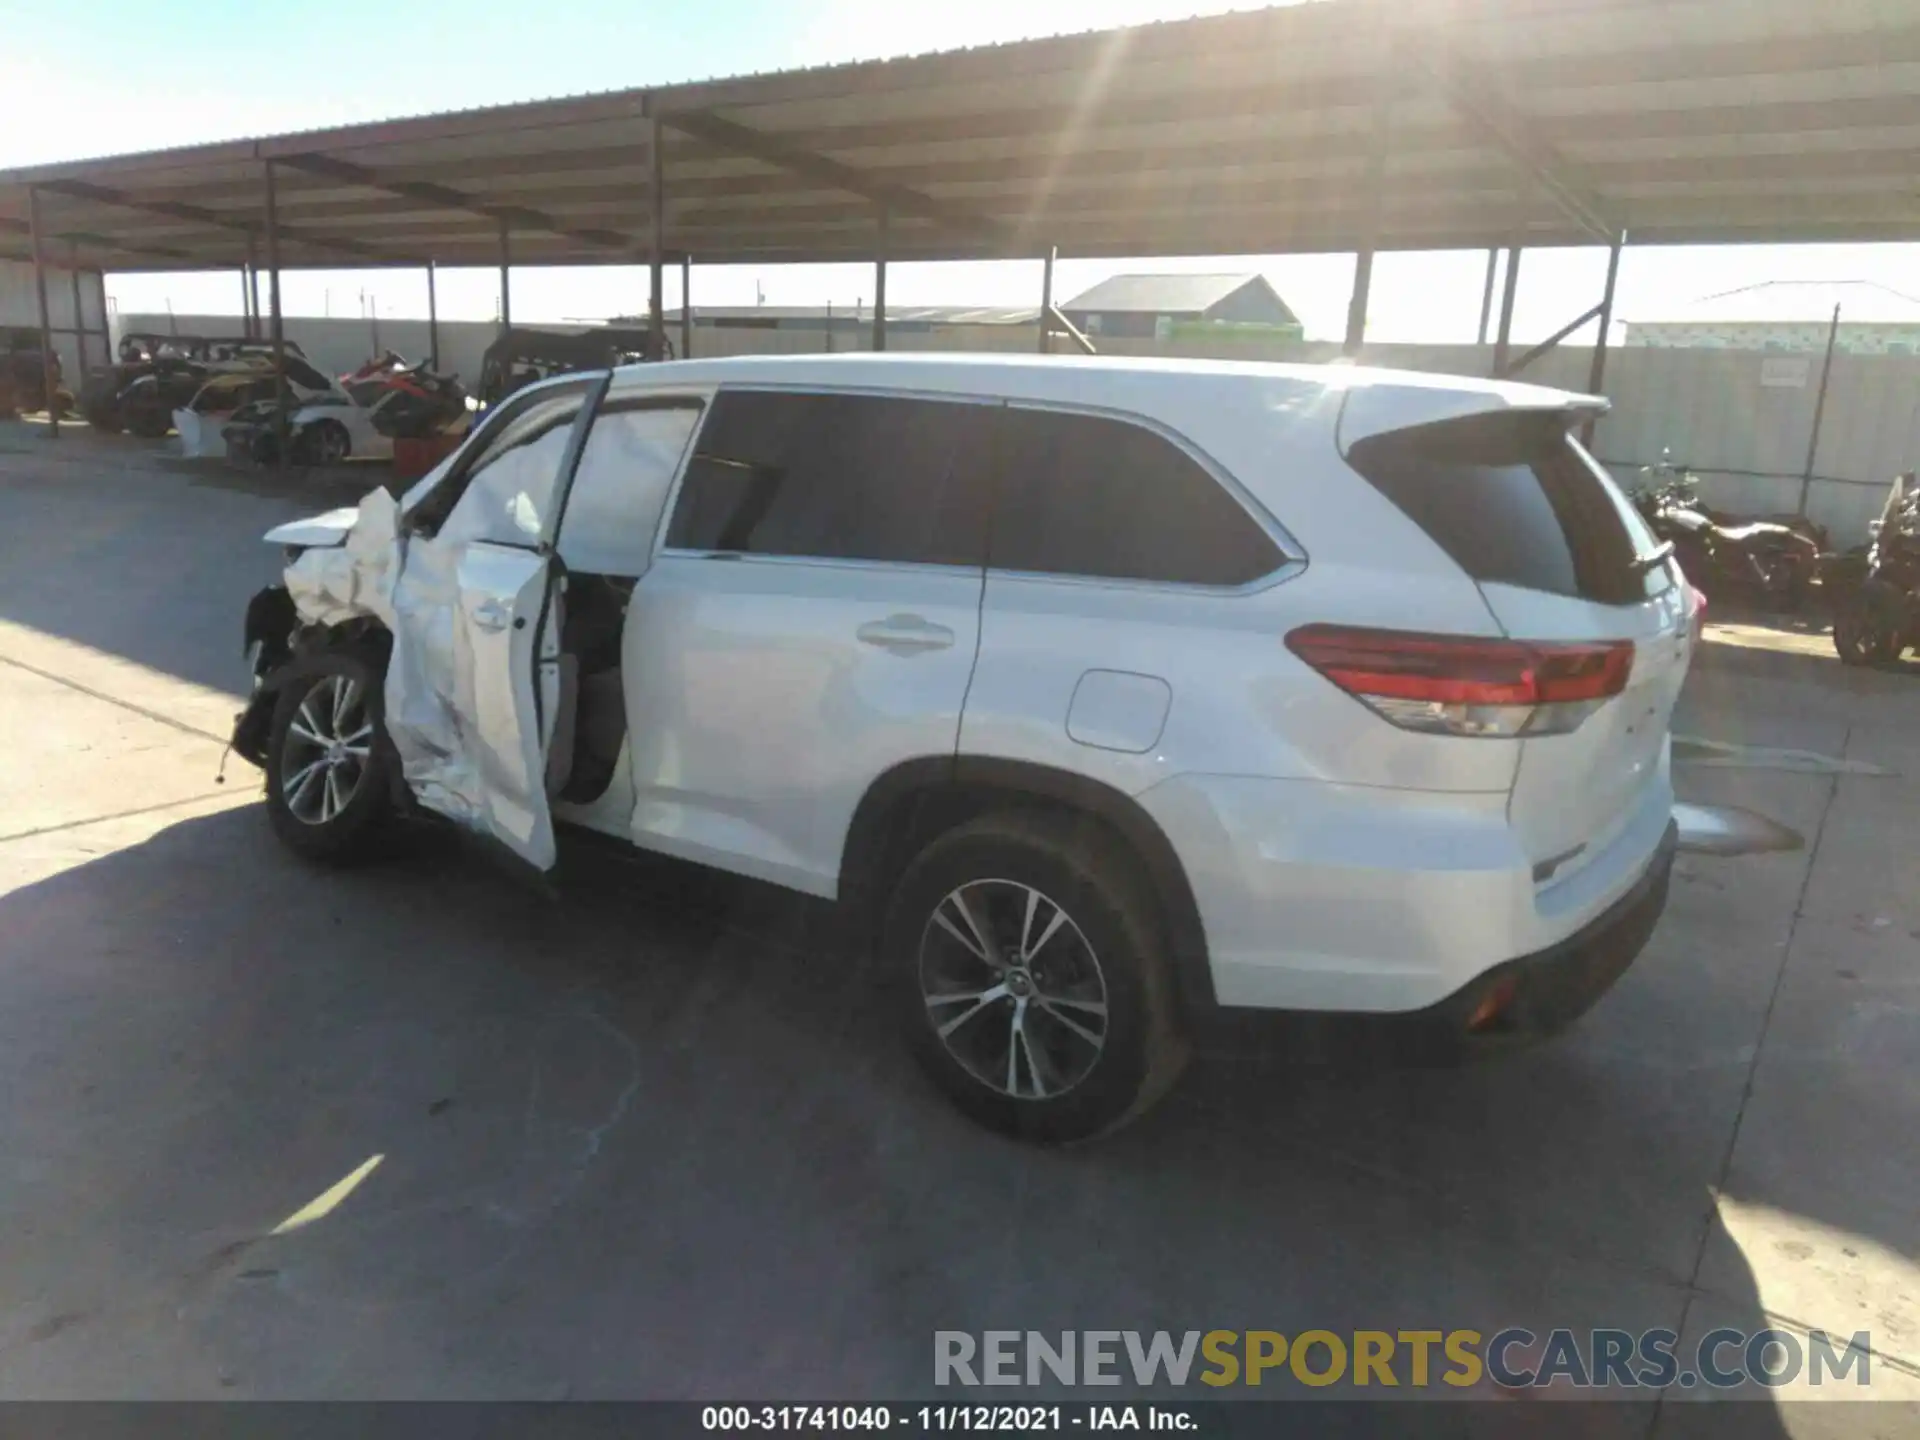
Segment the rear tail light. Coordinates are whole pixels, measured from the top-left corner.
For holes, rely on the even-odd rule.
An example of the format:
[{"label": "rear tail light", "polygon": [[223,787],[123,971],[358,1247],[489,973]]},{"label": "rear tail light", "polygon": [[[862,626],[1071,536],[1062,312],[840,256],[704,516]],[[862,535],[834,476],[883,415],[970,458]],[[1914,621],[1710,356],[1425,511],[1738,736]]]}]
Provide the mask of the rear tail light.
[{"label": "rear tail light", "polygon": [[1631,641],[1577,643],[1468,638],[1328,625],[1309,625],[1290,632],[1285,641],[1293,652],[1336,685],[1400,728],[1434,734],[1482,738],[1511,738],[1569,733],[1626,686],[1635,650]]}]

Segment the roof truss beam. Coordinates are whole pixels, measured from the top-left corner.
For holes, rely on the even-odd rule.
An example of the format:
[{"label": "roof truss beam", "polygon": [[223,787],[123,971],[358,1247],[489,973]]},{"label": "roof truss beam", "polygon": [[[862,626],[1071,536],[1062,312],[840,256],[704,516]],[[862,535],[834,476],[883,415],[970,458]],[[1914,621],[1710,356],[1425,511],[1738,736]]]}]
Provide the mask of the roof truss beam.
[{"label": "roof truss beam", "polygon": [[[114,188],[80,180],[43,181],[39,188],[56,194],[244,234],[252,237],[264,234],[265,225],[237,219],[228,214],[186,202],[144,201]],[[397,258],[371,246],[344,238],[315,236],[280,224],[275,232],[282,241],[367,259],[391,263]]]},{"label": "roof truss beam", "polygon": [[[71,243],[145,258],[189,261],[196,259],[189,252],[171,247],[152,244],[134,244],[86,230],[49,231],[49,238],[66,240]],[[0,232],[29,237],[32,228],[27,222],[0,217]]]},{"label": "roof truss beam", "polygon": [[1488,144],[1504,154],[1573,220],[1597,240],[1612,244],[1622,229],[1609,217],[1609,208],[1598,194],[1572,176],[1569,164],[1547,144],[1532,137],[1530,121],[1504,96],[1504,89],[1491,72],[1446,46],[1420,44],[1407,47],[1417,50],[1422,65],[1454,110]]},{"label": "roof truss beam", "polygon": [[281,157],[274,162],[308,174],[387,193],[394,196],[445,209],[463,211],[498,221],[517,229],[545,231],[581,244],[632,253],[641,247],[632,237],[612,230],[572,228],[543,210],[523,205],[491,203],[469,193],[438,183],[389,179],[364,166],[317,153]]},{"label": "roof truss beam", "polygon": [[698,141],[730,153],[746,157],[863,198],[893,214],[923,219],[949,230],[998,240],[1006,238],[1006,229],[999,222],[967,212],[910,187],[873,178],[856,168],[707,111],[661,114],[660,123]]}]

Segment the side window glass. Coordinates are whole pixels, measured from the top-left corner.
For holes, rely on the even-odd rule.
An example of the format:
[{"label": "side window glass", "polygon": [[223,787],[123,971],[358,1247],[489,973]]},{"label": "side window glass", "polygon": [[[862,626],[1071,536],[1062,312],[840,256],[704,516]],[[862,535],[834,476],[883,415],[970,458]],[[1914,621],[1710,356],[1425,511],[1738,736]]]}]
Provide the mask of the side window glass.
[{"label": "side window glass", "polygon": [[999,452],[1000,482],[990,564],[999,569],[1092,577],[1228,586],[1244,584],[1272,572],[1283,562],[1281,551],[1236,499],[1189,455],[1165,437],[1142,426],[1106,417],[1010,407],[1005,413]]},{"label": "side window glass", "polygon": [[571,571],[632,578],[648,569],[655,535],[670,485],[702,411],[697,401],[607,401],[594,417],[569,492],[556,549]]},{"label": "side window glass", "polygon": [[987,460],[992,410],[977,404],[879,396],[723,391],[716,399],[687,471],[666,540],[674,548],[749,554],[965,565],[983,564],[986,518],[990,500]]},{"label": "side window glass", "polygon": [[559,468],[583,399],[577,391],[540,399],[512,416],[488,442],[465,472],[463,490],[438,533],[442,539],[455,542],[487,541],[518,546],[539,545],[551,522]]}]

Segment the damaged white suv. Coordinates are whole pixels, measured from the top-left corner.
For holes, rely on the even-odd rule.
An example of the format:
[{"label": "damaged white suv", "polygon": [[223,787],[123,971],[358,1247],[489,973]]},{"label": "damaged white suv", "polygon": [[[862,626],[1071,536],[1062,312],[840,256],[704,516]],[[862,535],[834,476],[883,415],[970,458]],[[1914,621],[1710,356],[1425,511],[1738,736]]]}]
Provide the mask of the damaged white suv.
[{"label": "damaged white suv", "polygon": [[504,402],[449,461],[407,493],[271,532],[292,554],[284,586],[256,596],[246,627],[259,678],[234,747],[264,769],[274,831],[303,856],[346,861],[402,813],[444,816],[541,872],[555,867],[558,824],[865,908],[918,1058],[954,1101],[983,1122],[1032,1139],[1084,1138],[1137,1114],[1171,1082],[1192,1036],[1219,1019],[1296,1011],[1402,1017],[1405,1031],[1471,1046],[1553,1031],[1585,1010],[1638,953],[1663,906],[1674,844],[1667,724],[1689,662],[1691,592],[1619,491],[1569,434],[1603,402],[1519,385],[1354,369],[975,356],[743,358],[651,365],[545,382]]}]

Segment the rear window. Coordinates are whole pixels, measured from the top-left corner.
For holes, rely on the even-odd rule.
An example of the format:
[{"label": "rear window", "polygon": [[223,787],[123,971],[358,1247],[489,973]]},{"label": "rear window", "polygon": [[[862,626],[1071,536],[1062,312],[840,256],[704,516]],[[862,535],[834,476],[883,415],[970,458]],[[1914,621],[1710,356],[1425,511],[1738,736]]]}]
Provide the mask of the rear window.
[{"label": "rear window", "polygon": [[1636,602],[1670,584],[1666,566],[1647,564],[1661,546],[1606,472],[1568,433],[1565,414],[1500,412],[1400,430],[1358,441],[1348,452],[1348,463],[1417,524],[1475,579],[1611,604]]}]

